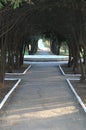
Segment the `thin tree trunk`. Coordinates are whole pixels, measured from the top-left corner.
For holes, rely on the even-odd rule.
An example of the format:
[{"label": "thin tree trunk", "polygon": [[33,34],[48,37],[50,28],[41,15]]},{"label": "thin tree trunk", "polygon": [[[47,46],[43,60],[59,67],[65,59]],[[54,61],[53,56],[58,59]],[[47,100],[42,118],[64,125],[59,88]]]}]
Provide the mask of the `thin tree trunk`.
[{"label": "thin tree trunk", "polygon": [[84,60],[85,72],[85,81],[86,79],[86,46],[84,52],[85,50],[84,54],[85,52]]},{"label": "thin tree trunk", "polygon": [[79,54],[80,60],[80,64],[81,76],[81,81],[85,80],[85,76],[83,63],[81,58]]},{"label": "thin tree trunk", "polygon": [[12,50],[10,50],[12,49],[8,50],[8,72],[11,73],[13,72],[14,66],[14,56]]},{"label": "thin tree trunk", "polygon": [[68,63],[68,67],[71,67],[72,65],[72,56],[71,47],[69,45],[69,58]]},{"label": "thin tree trunk", "polygon": [[1,42],[1,56],[0,69],[0,87],[4,87],[4,83],[5,71],[5,66],[6,56],[5,43],[5,38],[4,40],[5,37],[3,35]]},{"label": "thin tree trunk", "polygon": [[21,51],[20,54],[20,64],[19,62],[21,68],[22,64],[23,66],[24,56],[22,52]]}]

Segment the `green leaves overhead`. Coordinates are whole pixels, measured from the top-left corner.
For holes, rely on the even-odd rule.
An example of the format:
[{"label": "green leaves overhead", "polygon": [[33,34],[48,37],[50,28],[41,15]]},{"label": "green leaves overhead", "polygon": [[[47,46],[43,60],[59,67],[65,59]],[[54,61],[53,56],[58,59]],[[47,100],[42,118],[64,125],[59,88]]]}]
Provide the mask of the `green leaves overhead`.
[{"label": "green leaves overhead", "polygon": [[0,1],[0,10],[3,6],[3,5]]},{"label": "green leaves overhead", "polygon": [[10,2],[11,4],[11,6],[12,4],[14,9],[15,9],[19,7],[21,3],[22,5],[22,2],[27,1],[29,0],[1,0],[0,5],[0,9],[4,7],[6,4]]},{"label": "green leaves overhead", "polygon": [[22,2],[22,0],[11,0],[11,4],[12,4],[14,9],[18,8],[19,6]]},{"label": "green leaves overhead", "polygon": [[0,10],[6,3],[7,5],[7,0],[1,0],[0,3]]}]

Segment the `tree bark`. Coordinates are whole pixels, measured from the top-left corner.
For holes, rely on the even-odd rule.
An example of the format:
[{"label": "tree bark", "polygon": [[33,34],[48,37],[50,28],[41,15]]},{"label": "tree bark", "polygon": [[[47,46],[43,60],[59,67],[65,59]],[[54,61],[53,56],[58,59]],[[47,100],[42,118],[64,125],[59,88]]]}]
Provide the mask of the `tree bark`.
[{"label": "tree bark", "polygon": [[6,40],[4,35],[1,39],[1,55],[0,68],[0,87],[4,87],[4,80],[5,74],[5,70],[6,56],[6,45],[5,41],[6,43],[5,39]]}]

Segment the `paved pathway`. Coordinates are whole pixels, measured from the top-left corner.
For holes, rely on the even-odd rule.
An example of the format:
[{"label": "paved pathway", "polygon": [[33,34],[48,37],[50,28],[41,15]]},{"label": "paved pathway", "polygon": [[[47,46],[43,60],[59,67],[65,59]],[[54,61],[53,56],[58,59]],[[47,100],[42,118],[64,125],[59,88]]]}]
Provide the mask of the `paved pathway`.
[{"label": "paved pathway", "polygon": [[45,63],[33,63],[31,70],[27,72],[25,76],[22,76],[22,81],[21,83],[9,102],[0,114],[0,130],[86,130],[86,116],[76,99],[69,88],[65,80],[65,79],[60,73],[59,69],[56,64],[52,63],[53,64]]},{"label": "paved pathway", "polygon": [[78,103],[75,97],[68,86],[65,80],[65,77],[61,75],[58,66],[59,63],[52,62],[54,63],[47,62],[41,63],[32,62],[32,68],[23,76],[21,76],[22,80],[22,81],[17,89],[14,93],[12,97],[0,113],[0,130],[86,130],[86,115],[79,104]]}]

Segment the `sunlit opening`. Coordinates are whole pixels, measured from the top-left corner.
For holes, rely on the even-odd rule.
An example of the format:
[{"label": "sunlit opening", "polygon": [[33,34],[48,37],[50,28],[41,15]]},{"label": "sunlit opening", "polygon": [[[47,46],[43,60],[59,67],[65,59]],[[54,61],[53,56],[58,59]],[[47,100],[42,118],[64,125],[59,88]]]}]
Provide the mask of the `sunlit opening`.
[{"label": "sunlit opening", "polygon": [[39,39],[38,42],[38,47],[41,51],[44,47],[43,40],[41,39]]},{"label": "sunlit opening", "polygon": [[39,39],[38,42],[38,49],[45,51],[50,51],[50,42],[48,40],[44,39]]}]

